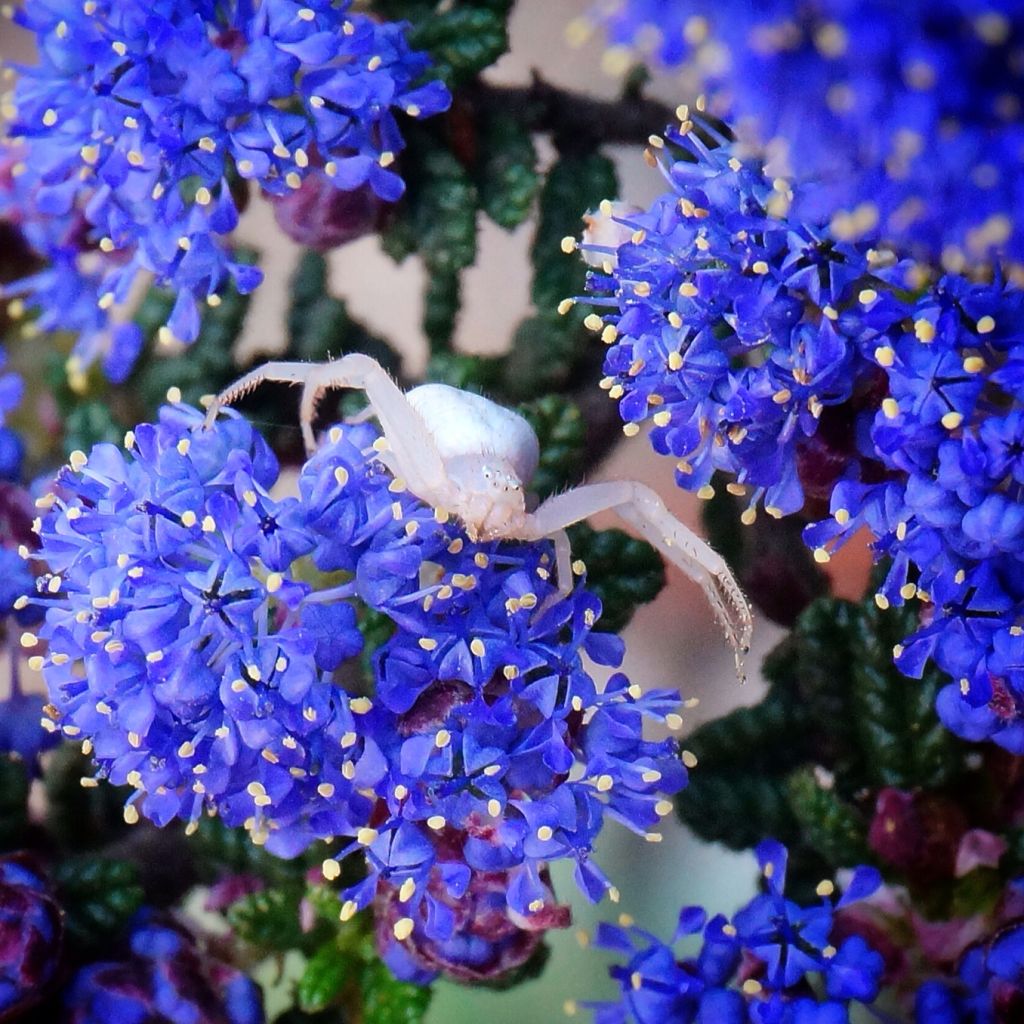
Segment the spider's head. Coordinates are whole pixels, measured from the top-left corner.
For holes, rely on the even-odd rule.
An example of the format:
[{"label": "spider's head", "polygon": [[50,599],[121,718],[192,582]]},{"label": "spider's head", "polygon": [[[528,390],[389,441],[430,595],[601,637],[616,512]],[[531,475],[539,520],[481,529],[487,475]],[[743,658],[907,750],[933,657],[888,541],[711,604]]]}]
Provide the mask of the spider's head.
[{"label": "spider's head", "polygon": [[493,540],[509,536],[522,527],[526,516],[525,496],[522,483],[509,463],[499,457],[484,455],[461,455],[448,460],[446,467],[452,491],[452,510],[464,525],[467,534],[473,542]]}]

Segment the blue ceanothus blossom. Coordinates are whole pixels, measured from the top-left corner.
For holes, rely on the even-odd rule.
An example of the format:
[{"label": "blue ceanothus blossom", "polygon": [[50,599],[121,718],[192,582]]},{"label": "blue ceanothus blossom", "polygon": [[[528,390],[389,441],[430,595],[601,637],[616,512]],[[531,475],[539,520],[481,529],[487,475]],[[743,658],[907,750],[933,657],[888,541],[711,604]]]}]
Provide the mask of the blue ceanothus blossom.
[{"label": "blue ceanothus blossom", "polygon": [[[623,651],[619,639],[595,632],[601,604],[579,584],[564,598],[557,593],[551,544],[470,544],[456,524],[407,493],[376,458],[378,434],[368,425],[336,427],[300,472],[297,497],[271,497],[278,465],[260,435],[231,412],[205,428],[199,412],[173,401],[155,423],[138,426],[120,447],[106,443],[72,457],[41,504],[39,557],[49,565],[37,586],[46,622],[24,638],[49,684],[56,729],[84,740],[103,777],[135,788],[124,810],[129,822],[144,816],[163,826],[178,817],[194,828],[208,810],[283,856],[298,854],[317,838],[345,837],[323,871],[334,879],[349,853],[366,855],[366,880],[342,896],[344,917],[395,890],[402,913],[390,934],[414,958],[416,941],[457,944],[455,920],[445,902],[465,893],[474,873],[506,873],[503,907],[529,925],[552,926],[545,863],[571,857],[580,886],[595,900],[611,886],[589,855],[608,815],[651,840],[688,775],[674,740],[644,740],[645,720],[679,727],[681,700],[675,690],[642,691],[619,673],[599,687],[582,660],[617,666]],[[372,692],[347,691],[340,683],[363,642],[357,619],[371,610],[390,619],[394,633],[375,653]]]},{"label": "blue ceanothus blossom", "polygon": [[[877,996],[885,961],[858,934],[831,943],[836,911],[875,892],[882,880],[875,868],[857,867],[840,897],[830,880],[818,885],[819,903],[804,907],[784,896],[787,850],[775,840],[765,840],[756,849],[765,889],[730,918],[720,914],[710,918],[701,907],[683,907],[671,944],[636,926],[599,925],[595,944],[627,957],[627,962],[609,968],[621,991],[616,1002],[580,1004],[594,1011],[595,1024],[849,1024],[851,1004],[871,1004]],[[684,936],[701,936],[701,946],[696,956],[679,957],[671,946]]]},{"label": "blue ceanothus blossom", "polygon": [[614,0],[596,6],[591,20],[605,24],[615,64],[628,67],[628,55],[651,53],[657,64],[690,68],[708,91],[712,111],[734,122],[742,139],[768,154],[773,171],[809,184],[798,196],[804,214],[831,220],[836,236],[849,240],[876,234],[953,271],[998,254],[1019,261],[1024,255],[1020,213],[1024,200],[1024,125],[1020,98],[1024,93],[1024,9],[1014,0],[914,0],[896,5],[886,0],[724,0]]},{"label": "blue ceanothus blossom", "polygon": [[241,292],[252,291],[262,278],[259,270],[236,261],[224,239],[234,228],[248,181],[274,196],[297,190],[309,175],[321,176],[341,191],[368,187],[385,201],[398,199],[404,186],[394,164],[404,145],[396,113],[419,119],[447,108],[451,98],[442,82],[423,80],[430,61],[407,46],[404,24],[380,22],[331,0],[245,0],[218,5],[202,0],[57,0],[28,4],[14,14],[17,22],[36,36],[40,64],[22,69],[14,92],[12,133],[20,146],[9,204],[31,203],[35,215],[21,228],[50,265],[20,288],[41,311],[44,325],[83,332],[76,354],[83,365],[118,348],[108,367],[118,379],[126,374],[139,340],[124,324],[108,335],[109,311],[128,300],[141,274],[175,290],[177,299],[166,326],[169,335],[187,342],[197,337],[201,302],[214,301],[230,279]]},{"label": "blue ceanothus blossom", "polygon": [[678,485],[710,498],[716,470],[733,475],[726,487],[748,503],[742,519],[751,522],[760,503],[771,516],[801,511],[817,519],[828,508],[832,516],[804,534],[820,562],[864,525],[874,534],[876,555],[892,562],[877,599],[882,607],[920,599],[921,628],[893,652],[902,671],[918,677],[929,657],[954,680],[938,697],[938,713],[947,726],[968,740],[993,739],[1015,753],[1024,753],[1024,638],[1022,451],[1024,447],[1024,291],[1002,280],[980,285],[950,274],[930,284],[926,276],[885,250],[836,240],[828,228],[808,226],[789,214],[788,194],[700,120],[667,132],[659,163],[671,188],[645,212],[610,204],[592,220],[580,249],[593,267],[587,283],[596,327],[608,345],[603,385],[618,403],[629,435],[649,423],[653,448],[675,459]]}]

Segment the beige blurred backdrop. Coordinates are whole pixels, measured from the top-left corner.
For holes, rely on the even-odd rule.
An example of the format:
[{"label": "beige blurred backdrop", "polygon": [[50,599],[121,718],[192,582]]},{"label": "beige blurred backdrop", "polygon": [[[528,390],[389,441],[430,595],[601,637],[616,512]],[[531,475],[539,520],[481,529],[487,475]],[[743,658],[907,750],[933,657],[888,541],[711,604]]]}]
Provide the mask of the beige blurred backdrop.
[{"label": "beige blurred backdrop", "polygon": [[[657,934],[671,934],[680,905],[702,903],[712,911],[732,911],[753,892],[754,858],[699,842],[671,816],[664,824],[664,842],[649,845],[610,821],[595,856],[621,891],[621,903],[591,907],[576,892],[569,865],[558,865],[554,873],[559,896],[573,905],[575,924],[568,932],[552,934],[553,956],[542,978],[503,994],[440,983],[427,1024],[468,1024],[484,1018],[491,1024],[558,1021],[568,1000],[611,997],[615,990],[605,974],[606,956],[581,948],[579,931],[592,932],[595,922],[626,913]],[[728,648],[699,589],[670,566],[668,585],[656,601],[640,609],[624,634],[628,651],[624,668],[633,681],[647,688],[670,686],[701,702],[687,717],[682,733],[739,705],[757,703],[764,689],[756,666],[782,633],[764,620],[757,622],[747,685],[739,685]],[[398,266],[382,254],[374,237],[338,249],[330,258],[332,288],[355,316],[400,344],[410,374],[424,368],[428,349],[419,325],[424,270],[415,257]],[[590,0],[519,0],[511,22],[511,50],[486,76],[497,83],[526,83],[534,69],[552,83],[606,97],[615,96],[619,82],[601,70],[602,41],[598,35],[580,48],[566,43],[566,25],[593,6]],[[494,353],[504,349],[516,324],[529,311],[529,247],[532,224],[507,234],[489,221],[480,220],[480,261],[464,275],[465,302],[456,336],[457,346],[465,352]],[[274,354],[283,340],[288,276],[301,250],[277,231],[265,203],[255,202],[243,221],[239,235],[264,253],[267,280],[254,297],[243,341],[246,351]],[[591,479],[634,477],[657,488],[678,518],[699,530],[699,501],[674,487],[671,464],[655,455],[641,436],[621,443]],[[639,148],[616,147],[611,151],[618,166],[623,198],[643,206],[661,191],[662,177],[643,163]],[[844,581],[839,590],[854,597],[864,577],[864,553],[850,552],[828,567]],[[0,57],[26,59],[30,51],[22,34],[6,22],[0,30]],[[672,105],[693,99],[679,79],[663,75],[653,83],[650,91]],[[596,521],[597,526],[621,525],[611,515]],[[700,785],[700,766],[692,774],[691,785]],[[553,155],[546,143],[541,147],[543,161]],[[284,422],[296,412],[290,408],[280,411]]]}]

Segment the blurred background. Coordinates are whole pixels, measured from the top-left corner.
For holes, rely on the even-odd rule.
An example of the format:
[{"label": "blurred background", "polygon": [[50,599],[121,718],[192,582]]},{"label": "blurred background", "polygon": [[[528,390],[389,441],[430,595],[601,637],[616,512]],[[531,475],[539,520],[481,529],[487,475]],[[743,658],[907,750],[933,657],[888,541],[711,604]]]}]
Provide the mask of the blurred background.
[{"label": "blurred background", "polygon": [[[428,1024],[455,1024],[486,1019],[493,1024],[561,1020],[566,1002],[612,996],[613,988],[605,973],[606,957],[582,947],[597,922],[626,914],[656,934],[671,935],[681,905],[702,904],[711,912],[731,912],[754,892],[755,859],[698,841],[673,817],[668,817],[661,844],[647,844],[613,822],[604,831],[595,856],[621,892],[621,903],[591,907],[576,890],[568,863],[553,871],[556,893],[573,907],[574,927],[551,935],[552,956],[542,978],[504,994],[440,982],[428,1016]],[[758,620],[744,687],[737,681],[732,655],[699,588],[670,567],[667,586],[654,603],[641,608],[623,634],[627,648],[624,671],[644,688],[671,686],[701,702],[688,716],[681,734],[738,706],[757,703],[764,690],[757,669],[763,655],[782,635],[782,630]],[[426,366],[427,344],[419,324],[424,269],[415,256],[398,266],[381,252],[375,236],[336,249],[330,256],[332,286],[356,317],[402,346],[408,374],[414,375]],[[611,98],[621,91],[621,82],[602,68],[603,40],[570,47],[565,27],[593,4],[592,0],[518,0],[511,24],[511,50],[486,76],[510,85],[528,82],[534,70],[557,85]],[[529,222],[509,234],[488,221],[480,223],[480,260],[464,276],[465,303],[455,338],[465,352],[497,353],[506,346],[516,324],[529,309]],[[273,354],[284,336],[287,280],[302,250],[279,232],[266,202],[253,202],[239,231],[243,241],[263,251],[267,281],[255,294],[242,343],[247,352]],[[637,478],[655,487],[680,519],[699,530],[699,500],[674,486],[670,466],[640,437],[619,444],[591,478]],[[637,147],[613,149],[624,198],[643,207],[663,190],[660,175],[646,166]],[[860,597],[869,562],[866,549],[850,544],[828,567],[839,596]],[[652,82],[648,91],[673,106],[695,99],[681,79],[664,73]],[[32,61],[26,38],[5,20],[0,31],[0,56],[5,60]],[[281,408],[281,423],[293,423],[297,408]],[[622,526],[610,516],[594,522],[597,527]]]}]

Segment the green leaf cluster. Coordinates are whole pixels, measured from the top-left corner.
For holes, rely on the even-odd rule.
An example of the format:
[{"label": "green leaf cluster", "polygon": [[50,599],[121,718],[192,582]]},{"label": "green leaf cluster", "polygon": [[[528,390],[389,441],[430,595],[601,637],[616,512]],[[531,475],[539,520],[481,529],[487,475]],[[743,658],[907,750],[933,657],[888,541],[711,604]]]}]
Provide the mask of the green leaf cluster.
[{"label": "green leaf cluster", "polygon": [[814,602],[800,615],[793,633],[769,654],[763,669],[770,688],[760,704],[737,710],[698,729],[686,742],[699,761],[692,785],[679,796],[681,818],[702,837],[739,849],[748,848],[767,835],[789,844],[804,882],[812,883],[837,866],[851,866],[871,858],[866,838],[878,789],[888,786],[911,790],[949,788],[967,784],[970,747],[942,728],[933,708],[942,677],[931,670],[920,680],[906,678],[893,666],[892,646],[915,629],[914,611],[906,608],[881,611],[871,599],[860,604],[825,597]]}]

